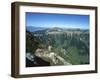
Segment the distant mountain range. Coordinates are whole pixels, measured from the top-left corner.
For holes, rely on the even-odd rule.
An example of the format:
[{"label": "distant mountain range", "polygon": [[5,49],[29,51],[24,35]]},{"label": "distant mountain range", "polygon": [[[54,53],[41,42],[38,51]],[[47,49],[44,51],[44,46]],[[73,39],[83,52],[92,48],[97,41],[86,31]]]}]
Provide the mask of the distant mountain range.
[{"label": "distant mountain range", "polygon": [[70,28],[61,28],[57,27],[49,28],[39,27],[29,26],[25,28],[27,29],[25,30],[32,32],[47,31],[49,32],[56,31],[80,31],[85,32],[89,31],[89,29],[85,29],[75,28],[76,29],[72,28],[74,29]]}]

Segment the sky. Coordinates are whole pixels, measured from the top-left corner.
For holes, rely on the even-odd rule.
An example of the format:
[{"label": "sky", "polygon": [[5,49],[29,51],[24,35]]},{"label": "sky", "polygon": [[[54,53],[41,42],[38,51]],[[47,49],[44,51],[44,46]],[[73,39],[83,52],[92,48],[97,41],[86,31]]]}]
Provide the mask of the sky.
[{"label": "sky", "polygon": [[53,27],[68,28],[76,28],[85,29],[89,29],[89,22],[90,18],[89,20],[90,16],[88,15],[80,15],[76,14],[78,15],[74,14],[60,14],[56,13],[58,14],[50,13],[40,13],[26,12],[26,25],[27,27],[31,26],[32,28],[32,26],[37,27],[52,28]]}]

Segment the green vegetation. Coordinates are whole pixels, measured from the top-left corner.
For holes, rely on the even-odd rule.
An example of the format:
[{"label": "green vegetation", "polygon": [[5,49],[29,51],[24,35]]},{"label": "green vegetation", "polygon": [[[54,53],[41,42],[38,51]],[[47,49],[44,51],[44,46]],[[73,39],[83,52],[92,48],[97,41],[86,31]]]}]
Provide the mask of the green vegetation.
[{"label": "green vegetation", "polygon": [[35,37],[33,36],[35,35],[31,35],[33,34],[28,31],[26,31],[26,54],[27,52],[34,53],[35,52],[39,45],[39,40]]}]

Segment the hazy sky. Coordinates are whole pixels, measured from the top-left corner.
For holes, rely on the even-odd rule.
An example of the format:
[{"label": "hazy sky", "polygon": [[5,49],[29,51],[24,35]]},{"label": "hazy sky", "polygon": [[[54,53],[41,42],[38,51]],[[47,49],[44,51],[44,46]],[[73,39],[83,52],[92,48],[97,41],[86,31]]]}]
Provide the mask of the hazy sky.
[{"label": "hazy sky", "polygon": [[67,28],[78,28],[85,29],[89,29],[89,15],[82,15],[68,14],[58,14],[44,13],[36,13],[26,12],[26,26],[28,27],[29,26],[42,27],[46,27],[46,28],[50,27],[54,27]]}]

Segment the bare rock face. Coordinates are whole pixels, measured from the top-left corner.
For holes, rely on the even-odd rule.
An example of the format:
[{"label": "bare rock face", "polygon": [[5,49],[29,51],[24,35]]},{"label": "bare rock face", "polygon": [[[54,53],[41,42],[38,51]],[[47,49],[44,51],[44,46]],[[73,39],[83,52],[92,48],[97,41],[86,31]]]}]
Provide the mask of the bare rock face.
[{"label": "bare rock face", "polygon": [[70,65],[72,64],[68,62],[58,55],[56,53],[48,51],[49,50],[37,49],[35,53],[36,56],[48,62],[50,62],[50,65],[54,65],[52,66],[57,65]]}]

